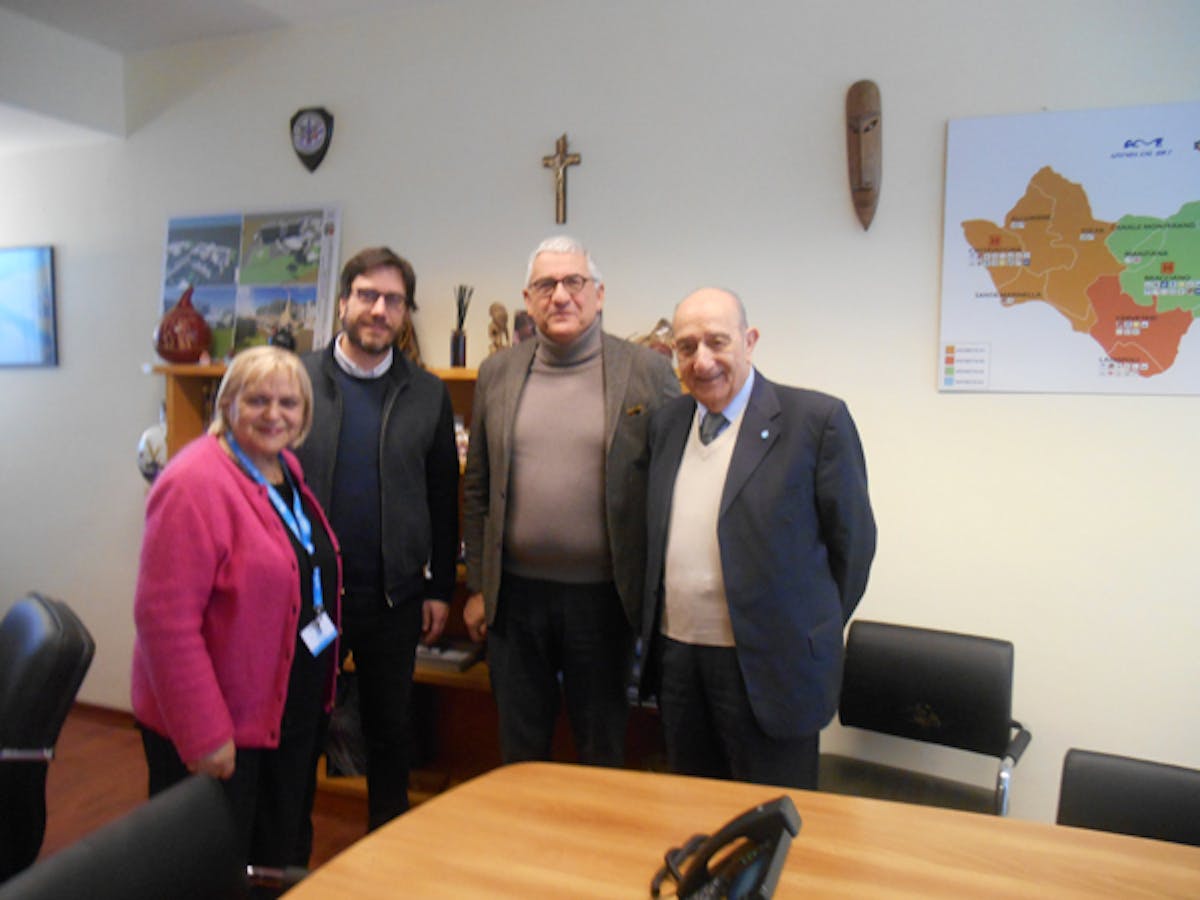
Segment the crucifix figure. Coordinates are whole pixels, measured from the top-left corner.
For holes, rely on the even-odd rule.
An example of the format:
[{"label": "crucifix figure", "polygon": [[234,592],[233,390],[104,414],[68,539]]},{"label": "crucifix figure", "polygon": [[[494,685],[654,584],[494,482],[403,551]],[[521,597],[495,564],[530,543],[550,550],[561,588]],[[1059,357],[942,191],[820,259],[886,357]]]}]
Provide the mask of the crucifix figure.
[{"label": "crucifix figure", "polygon": [[581,157],[578,153],[567,154],[568,141],[566,132],[556,140],[556,153],[542,158],[543,167],[554,169],[556,190],[556,224],[562,224],[566,223],[566,171],[568,166],[581,164]]}]

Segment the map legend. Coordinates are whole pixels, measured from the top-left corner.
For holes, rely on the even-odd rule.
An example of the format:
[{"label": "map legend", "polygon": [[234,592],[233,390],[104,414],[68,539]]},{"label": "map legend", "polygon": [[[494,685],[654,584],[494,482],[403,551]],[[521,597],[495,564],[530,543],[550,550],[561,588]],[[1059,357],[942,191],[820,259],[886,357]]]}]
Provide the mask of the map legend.
[{"label": "map legend", "polygon": [[955,343],[944,345],[941,379],[941,390],[983,391],[989,388],[989,345],[985,343]]}]

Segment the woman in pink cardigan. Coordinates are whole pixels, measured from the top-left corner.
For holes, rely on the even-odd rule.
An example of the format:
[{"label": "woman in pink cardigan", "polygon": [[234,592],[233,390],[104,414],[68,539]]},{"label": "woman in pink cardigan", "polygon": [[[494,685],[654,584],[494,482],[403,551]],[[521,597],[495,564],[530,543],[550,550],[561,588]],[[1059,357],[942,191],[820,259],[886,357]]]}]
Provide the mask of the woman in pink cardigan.
[{"label": "woman in pink cardigan", "polygon": [[310,815],[315,787],[315,769],[333,699],[341,575],[338,545],[322,510],[305,483],[299,463],[288,449],[302,442],[311,426],[312,392],[308,376],[295,354],[275,347],[256,347],[237,354],[222,380],[209,433],[186,446],[160,474],[149,494],[134,608],[136,631],[132,673],[132,704],[142,732],[152,795],[197,771],[222,779],[232,804],[247,862],[268,866],[306,865],[311,843]]}]

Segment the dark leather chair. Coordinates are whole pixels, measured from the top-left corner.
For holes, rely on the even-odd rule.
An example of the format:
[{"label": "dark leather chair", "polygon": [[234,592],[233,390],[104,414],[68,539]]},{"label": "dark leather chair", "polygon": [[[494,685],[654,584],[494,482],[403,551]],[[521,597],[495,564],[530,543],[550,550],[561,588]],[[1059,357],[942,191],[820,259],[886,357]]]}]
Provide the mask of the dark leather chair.
[{"label": "dark leather chair", "polygon": [[0,886],[0,900],[55,900],[82,896],[94,900],[221,900],[248,896],[246,869],[238,858],[236,833],[231,809],[221,784],[209,776],[192,776],[153,797],[129,813],[27,869]]},{"label": "dark leather chair", "polygon": [[37,856],[44,837],[46,818],[45,791],[47,768],[66,717],[94,655],[95,643],[84,625],[65,603],[32,593],[17,601],[0,622],[0,811],[0,882],[30,865]]},{"label": "dark leather chair", "polygon": [[970,635],[860,620],[850,625],[838,719],[843,725],[995,757],[1000,762],[994,785],[971,784],[837,754],[821,755],[819,789],[838,793],[1007,815],[1011,773],[1032,737],[1011,715],[1014,648],[1010,642]]},{"label": "dark leather chair", "polygon": [[1064,758],[1057,816],[1058,824],[1200,846],[1200,771],[1139,759],[1070,748]]}]

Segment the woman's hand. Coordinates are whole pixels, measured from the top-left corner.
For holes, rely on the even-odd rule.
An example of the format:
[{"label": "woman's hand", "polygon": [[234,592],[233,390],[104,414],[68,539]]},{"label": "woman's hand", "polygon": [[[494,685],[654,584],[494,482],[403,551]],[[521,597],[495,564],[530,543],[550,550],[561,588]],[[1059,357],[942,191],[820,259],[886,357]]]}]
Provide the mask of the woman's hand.
[{"label": "woman's hand", "polygon": [[188,770],[193,773],[209,775],[224,780],[231,778],[235,770],[236,749],[233,740],[231,739],[215,751],[188,765]]}]

